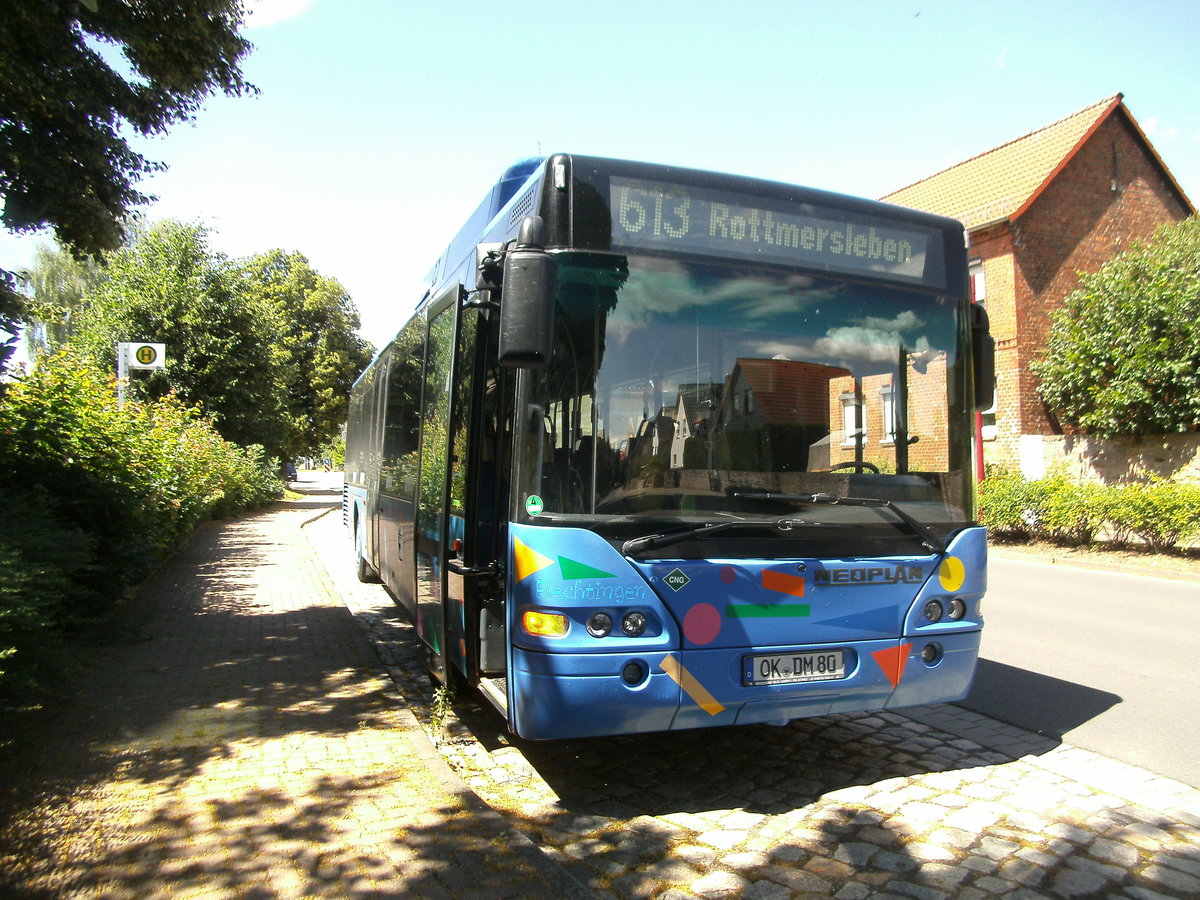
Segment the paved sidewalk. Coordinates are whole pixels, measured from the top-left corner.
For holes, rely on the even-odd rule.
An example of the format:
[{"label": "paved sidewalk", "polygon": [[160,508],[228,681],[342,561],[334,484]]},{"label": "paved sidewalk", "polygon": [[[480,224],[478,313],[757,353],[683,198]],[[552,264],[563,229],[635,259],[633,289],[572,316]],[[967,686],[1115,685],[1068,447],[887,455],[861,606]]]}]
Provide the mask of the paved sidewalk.
[{"label": "paved sidewalk", "polygon": [[337,503],[336,496],[312,496],[244,519],[205,526],[147,583],[129,612],[140,633],[119,645],[86,647],[89,660],[77,694],[64,710],[46,718],[47,740],[0,768],[0,895],[7,897],[206,898],[235,897],[562,897],[580,890],[559,868],[467,790],[432,747],[321,566],[300,526]]}]

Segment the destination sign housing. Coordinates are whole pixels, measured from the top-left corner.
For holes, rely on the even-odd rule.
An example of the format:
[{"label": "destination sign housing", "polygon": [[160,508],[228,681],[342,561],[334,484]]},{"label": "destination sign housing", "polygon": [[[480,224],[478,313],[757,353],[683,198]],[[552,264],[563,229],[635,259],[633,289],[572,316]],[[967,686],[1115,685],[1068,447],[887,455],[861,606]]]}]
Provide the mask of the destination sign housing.
[{"label": "destination sign housing", "polygon": [[945,287],[940,272],[927,279],[926,264],[931,242],[939,237],[934,231],[914,226],[905,226],[872,217],[853,218],[807,204],[786,206],[752,196],[691,186],[613,176],[609,178],[613,248],[630,250],[658,249],[745,258],[847,272],[939,282],[934,286]]}]

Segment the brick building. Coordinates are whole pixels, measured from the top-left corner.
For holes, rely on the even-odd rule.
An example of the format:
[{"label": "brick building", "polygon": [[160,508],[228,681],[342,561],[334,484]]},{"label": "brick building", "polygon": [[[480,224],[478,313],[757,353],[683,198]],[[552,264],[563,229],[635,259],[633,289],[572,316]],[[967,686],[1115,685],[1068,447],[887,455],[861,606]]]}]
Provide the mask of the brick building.
[{"label": "brick building", "polygon": [[1031,364],[1039,357],[1048,337],[1051,312],[1078,286],[1078,272],[1093,272],[1136,240],[1147,240],[1160,224],[1176,222],[1196,212],[1118,94],[1070,116],[881,198],[888,202],[961,219],[968,231],[973,285],[977,300],[986,304],[997,345],[997,404],[984,418],[985,459],[989,462],[1016,463],[1021,435],[1048,435],[1057,431],[1037,393]]}]

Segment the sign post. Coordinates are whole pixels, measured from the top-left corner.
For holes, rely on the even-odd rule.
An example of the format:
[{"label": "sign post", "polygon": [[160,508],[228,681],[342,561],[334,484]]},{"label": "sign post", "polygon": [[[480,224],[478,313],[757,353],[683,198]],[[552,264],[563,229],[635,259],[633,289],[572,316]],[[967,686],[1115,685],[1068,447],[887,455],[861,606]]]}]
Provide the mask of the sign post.
[{"label": "sign post", "polygon": [[117,349],[118,403],[120,408],[124,407],[129,370],[143,370],[164,369],[166,360],[165,353],[165,344],[149,342],[118,342]]}]

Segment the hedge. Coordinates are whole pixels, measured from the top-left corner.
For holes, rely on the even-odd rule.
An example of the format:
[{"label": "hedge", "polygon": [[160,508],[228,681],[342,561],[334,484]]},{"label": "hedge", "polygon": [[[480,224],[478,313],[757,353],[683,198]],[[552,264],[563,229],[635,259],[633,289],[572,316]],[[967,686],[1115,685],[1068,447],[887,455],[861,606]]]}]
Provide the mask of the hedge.
[{"label": "hedge", "polygon": [[0,518],[0,713],[30,704],[32,691],[51,680],[62,666],[53,651],[62,640],[112,616],[124,596],[202,521],[259,506],[281,495],[282,484],[260,448],[242,448],[223,440],[199,412],[170,397],[146,404],[131,402],[119,409],[111,381],[66,353],[43,359],[31,375],[8,385],[0,399],[0,489],[5,499],[5,513]]},{"label": "hedge", "polygon": [[1140,544],[1155,552],[1175,551],[1200,535],[1200,485],[1165,480],[1118,485],[1073,482],[1059,475],[1029,482],[1011,470],[989,468],[979,492],[980,520],[996,538],[1019,541],[1037,539],[1080,546],[1094,544],[1101,536],[1109,543],[1124,545]]}]

